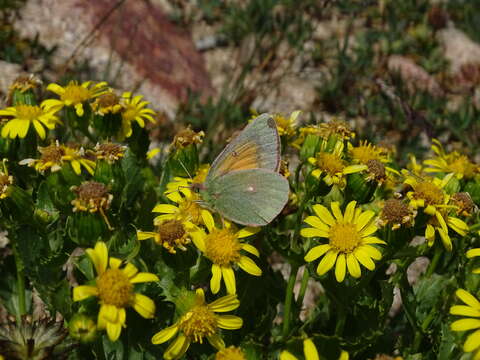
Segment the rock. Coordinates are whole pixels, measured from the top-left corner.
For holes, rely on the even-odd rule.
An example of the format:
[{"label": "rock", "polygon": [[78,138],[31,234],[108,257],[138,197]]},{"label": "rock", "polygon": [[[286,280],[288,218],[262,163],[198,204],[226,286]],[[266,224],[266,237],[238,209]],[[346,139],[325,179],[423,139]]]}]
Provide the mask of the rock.
[{"label": "rock", "polygon": [[[206,97],[213,94],[213,89],[201,55],[195,48],[190,36],[187,32],[169,21],[163,10],[161,1],[150,2],[130,0],[113,2],[109,0],[86,1],[78,0],[29,0],[21,11],[21,19],[14,25],[21,36],[33,38],[38,34],[40,43],[48,48],[57,47],[53,61],[60,70],[75,63],[81,64],[87,62],[98,75],[98,80],[109,80],[112,85],[122,90],[134,90],[152,102],[152,106],[172,116],[180,102],[185,100],[190,89]],[[61,77],[61,71],[57,71],[57,76]]]},{"label": "rock", "polygon": [[427,71],[407,57],[399,55],[391,55],[388,59],[388,70],[393,73],[397,73],[406,85],[410,92],[414,92],[417,90],[428,92],[433,96],[443,96],[443,90],[433,76],[430,75]]},{"label": "rock", "polygon": [[480,45],[472,40],[462,31],[453,27],[451,27],[441,30],[437,34],[437,39],[443,48],[444,56],[449,62],[449,72],[452,74],[457,74],[462,71],[462,67],[468,64],[480,64]]}]

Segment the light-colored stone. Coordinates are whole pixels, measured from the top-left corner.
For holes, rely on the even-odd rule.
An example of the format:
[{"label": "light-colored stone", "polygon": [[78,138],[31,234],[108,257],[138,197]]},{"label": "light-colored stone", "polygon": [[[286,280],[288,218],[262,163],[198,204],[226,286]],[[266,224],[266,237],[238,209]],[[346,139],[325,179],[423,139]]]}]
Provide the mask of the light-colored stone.
[{"label": "light-colored stone", "polygon": [[449,61],[449,71],[451,74],[455,74],[461,71],[462,66],[468,64],[480,64],[480,45],[469,38],[465,33],[458,29],[453,27],[440,30],[437,34],[437,39],[441,45],[444,51],[444,57]]},{"label": "light-colored stone", "polygon": [[10,86],[17,77],[23,74],[22,68],[20,65],[6,62],[0,60],[0,104],[3,108],[5,105],[5,101],[7,93],[8,95],[8,90]]}]

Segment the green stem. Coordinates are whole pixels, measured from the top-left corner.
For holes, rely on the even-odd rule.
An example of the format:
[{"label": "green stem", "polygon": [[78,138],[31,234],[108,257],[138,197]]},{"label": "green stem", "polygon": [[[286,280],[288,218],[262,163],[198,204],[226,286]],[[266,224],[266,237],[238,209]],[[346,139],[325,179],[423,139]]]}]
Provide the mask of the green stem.
[{"label": "green stem", "polygon": [[290,320],[292,309],[293,297],[294,293],[293,291],[296,279],[297,273],[299,268],[298,265],[292,265],[292,266],[287,286],[285,298],[284,318],[283,323],[283,329],[282,333],[283,337],[287,337],[290,327]]},{"label": "green stem", "polygon": [[305,294],[308,286],[309,274],[308,268],[305,265],[301,284],[301,285],[299,293],[297,300],[297,304],[298,303],[300,307],[302,306]]},{"label": "green stem", "polygon": [[435,246],[435,251],[434,256],[428,268],[425,276],[428,277],[429,277],[434,273],[442,254],[443,254],[443,250],[440,245],[437,244],[436,248]]},{"label": "green stem", "polygon": [[22,262],[17,251],[16,246],[13,246],[14,257],[15,261],[17,276],[17,283],[18,303],[19,309],[18,318],[19,318],[26,313],[26,307],[25,286],[25,282],[24,267]]}]

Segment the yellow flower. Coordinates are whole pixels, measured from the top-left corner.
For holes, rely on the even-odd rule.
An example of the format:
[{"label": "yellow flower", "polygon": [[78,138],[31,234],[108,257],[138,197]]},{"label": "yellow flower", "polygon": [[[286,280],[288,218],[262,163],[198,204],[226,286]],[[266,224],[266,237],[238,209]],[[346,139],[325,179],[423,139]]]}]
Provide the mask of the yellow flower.
[{"label": "yellow flower", "polygon": [[35,130],[41,139],[45,139],[46,135],[45,127],[50,130],[55,128],[56,124],[61,122],[55,114],[58,111],[54,109],[47,109],[43,106],[21,104],[0,110],[0,117],[3,116],[12,117],[3,126],[1,130],[1,136],[5,138],[9,137],[13,139],[17,137],[21,138],[25,138],[31,125],[35,128]]},{"label": "yellow flower", "polygon": [[[311,339],[308,338],[303,341],[303,348],[304,352],[305,360],[319,360],[320,358],[318,352],[314,343]],[[298,358],[289,352],[285,350],[280,354],[280,360],[298,360]]]},{"label": "yellow flower", "polygon": [[329,239],[329,243],[316,246],[309,250],[305,256],[305,261],[310,262],[315,260],[324,255],[317,268],[318,275],[323,275],[335,265],[335,278],[339,283],[344,280],[347,268],[351,276],[358,278],[362,275],[360,264],[370,270],[375,268],[374,260],[381,260],[381,252],[372,244],[387,244],[382,240],[372,235],[378,230],[373,221],[374,215],[373,211],[363,211],[356,207],[356,201],[351,201],[346,207],[343,215],[338,202],[331,202],[331,213],[325,206],[318,204],[314,205],[313,209],[317,216],[309,216],[304,221],[313,227],[301,229],[301,235],[308,238],[319,237]]},{"label": "yellow flower", "polygon": [[159,281],[158,277],[154,274],[145,272],[139,272],[135,266],[128,263],[121,269],[122,262],[120,259],[108,256],[108,250],[105,242],[97,242],[94,249],[89,248],[85,251],[90,258],[95,268],[97,275],[94,286],[88,285],[83,285],[74,287],[73,292],[73,301],[81,301],[92,296],[99,297],[100,308],[98,316],[97,323],[99,329],[106,329],[108,337],[112,341],[116,341],[120,336],[122,327],[125,327],[126,317],[126,313],[125,308],[132,306],[142,317],[149,319],[153,318],[155,313],[155,304],[151,299],[141,294],[134,292],[134,285],[137,283]]},{"label": "yellow flower", "polygon": [[440,236],[443,244],[448,251],[452,251],[452,242],[448,232],[449,227],[462,236],[465,236],[468,231],[468,225],[463,221],[455,217],[448,215],[448,211],[456,207],[448,204],[451,198],[443,189],[453,176],[453,174],[449,174],[442,179],[436,178],[431,179],[427,178],[420,178],[411,176],[407,177],[404,183],[412,187],[412,191],[407,191],[407,196],[410,200],[410,204],[414,209],[423,208],[423,212],[431,217],[426,225],[425,236],[428,246],[432,246],[435,240],[435,235],[437,231]]},{"label": "yellow flower", "polygon": [[94,154],[97,159],[104,160],[110,164],[112,164],[123,158],[127,147],[122,145],[109,142],[99,144],[98,142],[94,149]]},{"label": "yellow flower", "polygon": [[233,265],[238,265],[241,269],[250,274],[255,276],[259,276],[263,273],[253,260],[241,253],[241,249],[258,257],[260,252],[253,246],[239,241],[241,239],[252,235],[260,231],[260,228],[246,227],[236,232],[231,223],[225,220],[223,228],[219,229],[215,227],[214,220],[210,213],[206,213],[204,221],[209,233],[207,233],[202,229],[192,233],[192,238],[194,243],[197,247],[212,263],[212,276],[210,282],[210,286],[212,293],[216,294],[220,291],[221,281],[223,278],[228,294],[236,294],[236,285]]},{"label": "yellow flower", "polygon": [[390,225],[392,230],[397,230],[403,225],[410,227],[413,226],[415,217],[417,215],[417,211],[402,201],[398,199],[387,199],[384,204],[377,223],[380,226]]},{"label": "yellow flower", "polygon": [[161,344],[168,341],[178,334],[174,341],[170,344],[163,356],[164,359],[168,360],[181,358],[186,352],[192,342],[196,342],[203,343],[204,338],[207,338],[211,345],[218,349],[226,347],[219,333],[219,329],[224,329],[233,330],[241,328],[243,324],[243,320],[239,317],[232,315],[222,315],[216,314],[234,310],[238,307],[240,303],[236,295],[231,294],[220,298],[209,304],[206,303],[204,293],[202,289],[197,289],[193,302],[173,325],[155,334],[152,338],[152,344]]},{"label": "yellow flower", "polygon": [[108,188],[102,183],[93,181],[83,182],[80,186],[74,186],[70,189],[78,196],[70,202],[73,206],[73,212],[80,211],[88,212],[92,213],[99,212],[110,230],[113,230],[106,215],[106,211],[110,206],[113,197],[114,196],[108,193]]},{"label": "yellow flower", "polygon": [[317,153],[315,158],[312,157],[308,159],[309,163],[313,165],[316,169],[311,172],[312,176],[318,179],[322,177],[323,181],[329,186],[335,184],[342,188],[344,188],[346,184],[345,176],[349,174],[359,172],[367,169],[368,167],[362,164],[357,164],[348,166],[346,161],[343,158],[344,145],[342,141],[337,141],[332,152],[327,152],[325,148],[328,142],[323,142],[321,150]]},{"label": "yellow flower", "polygon": [[120,98],[116,95],[113,89],[109,89],[97,97],[93,103],[92,101],[91,107],[94,113],[99,115],[104,116],[108,114],[116,114],[124,110],[123,106],[120,102]]},{"label": "yellow flower", "polygon": [[0,199],[4,199],[4,198],[8,197],[10,190],[10,186],[13,185],[13,178],[10,174],[9,176],[8,170],[6,166],[7,159],[3,159],[2,164],[4,169],[0,169]]},{"label": "yellow flower", "polygon": [[196,184],[203,183],[205,180],[209,170],[210,166],[209,164],[201,164],[197,170],[194,177],[192,178],[174,177],[172,181],[168,183],[166,187],[167,191],[164,193],[168,195],[172,193],[178,192],[182,194],[187,198],[193,198],[195,193],[191,190],[191,185],[195,183]]},{"label": "yellow flower", "polygon": [[461,331],[476,330],[468,336],[463,347],[464,352],[475,352],[473,359],[480,360],[480,302],[470,293],[462,289],[457,289],[456,296],[466,305],[455,305],[450,308],[450,314],[455,315],[464,316],[464,318],[459,320],[454,321],[451,325],[451,331]]},{"label": "yellow flower", "polygon": [[294,135],[296,131],[295,131],[297,123],[298,118],[302,111],[295,111],[290,114],[291,115],[287,118],[282,115],[278,114],[273,114],[272,116],[276,123],[279,136],[284,136],[288,138]]},{"label": "yellow flower", "polygon": [[61,110],[65,106],[69,107],[73,106],[78,116],[84,116],[84,103],[105,93],[108,89],[106,82],[102,82],[92,85],[91,81],[84,82],[80,86],[77,81],[71,81],[64,87],[54,83],[48,85],[46,90],[49,90],[60,96],[60,99],[48,99],[43,102],[44,107],[47,109],[51,109],[57,111]]},{"label": "yellow flower", "polygon": [[82,166],[88,171],[90,175],[93,175],[95,166],[95,162],[91,160],[84,158],[84,152],[83,148],[72,148],[65,145],[60,145],[58,141],[46,147],[39,147],[38,149],[41,155],[40,159],[25,159],[19,162],[22,165],[27,165],[35,168],[35,170],[43,174],[46,170],[51,170],[52,172],[59,171],[66,162],[69,162],[76,174],[80,175]]},{"label": "yellow flower", "polygon": [[247,360],[244,353],[241,348],[240,348],[233,346],[229,346],[229,347],[222,349],[217,352],[215,356],[215,360]]},{"label": "yellow flower", "polygon": [[191,144],[201,144],[205,135],[204,131],[196,132],[190,128],[190,124],[188,127],[181,130],[177,132],[171,145],[173,147],[177,149],[182,149]]},{"label": "yellow flower", "polygon": [[130,137],[132,133],[131,123],[136,121],[138,125],[143,129],[145,125],[145,119],[155,124],[155,118],[154,120],[155,112],[151,109],[145,107],[150,103],[146,101],[142,101],[143,96],[139,95],[132,97],[132,92],[123,92],[121,102],[125,111],[122,112],[122,131],[125,137]]},{"label": "yellow flower", "polygon": [[432,159],[425,160],[424,164],[430,167],[425,168],[425,172],[432,173],[452,173],[459,179],[465,178],[469,179],[474,177],[475,174],[479,172],[479,167],[473,163],[464,155],[459,154],[457,151],[447,154],[438,140],[433,139],[431,148],[437,156]]},{"label": "yellow flower", "polygon": [[[178,216],[167,214],[166,217],[159,216],[154,219],[154,224],[156,227],[156,232],[137,231],[137,236],[138,240],[144,240],[152,238],[159,245],[164,247],[169,253],[176,254],[176,247],[184,251],[186,250],[186,245],[191,242],[192,233],[197,230],[197,227],[190,221]],[[170,210],[170,207],[178,209],[175,206],[167,204],[159,204],[152,211],[159,211]]]},{"label": "yellow flower", "polygon": [[360,146],[353,146],[349,141],[348,146],[348,152],[353,161],[359,163],[367,165],[368,161],[375,160],[385,163],[389,162],[389,153],[387,149],[382,147],[379,147],[370,143],[367,141],[360,141]]}]

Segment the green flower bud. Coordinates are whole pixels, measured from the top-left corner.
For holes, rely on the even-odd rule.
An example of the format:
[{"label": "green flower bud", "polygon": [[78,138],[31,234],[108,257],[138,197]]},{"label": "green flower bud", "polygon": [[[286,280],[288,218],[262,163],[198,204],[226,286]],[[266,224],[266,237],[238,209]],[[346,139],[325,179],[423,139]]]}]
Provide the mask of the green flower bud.
[{"label": "green flower bud", "polygon": [[370,201],[374,194],[378,184],[377,181],[367,179],[364,173],[360,172],[358,173],[354,173],[347,176],[347,184],[345,189],[345,193],[348,201],[355,200],[360,204],[364,204]]},{"label": "green flower bud", "polygon": [[88,316],[84,314],[77,314],[70,320],[69,327],[69,332],[71,337],[78,340],[82,343],[87,343],[91,342],[96,339],[97,333],[97,328],[96,324],[94,320]]},{"label": "green flower bud", "polygon": [[314,157],[320,144],[323,140],[317,135],[313,134],[308,134],[305,139],[300,150],[300,157],[302,160],[306,160],[311,157]]}]

